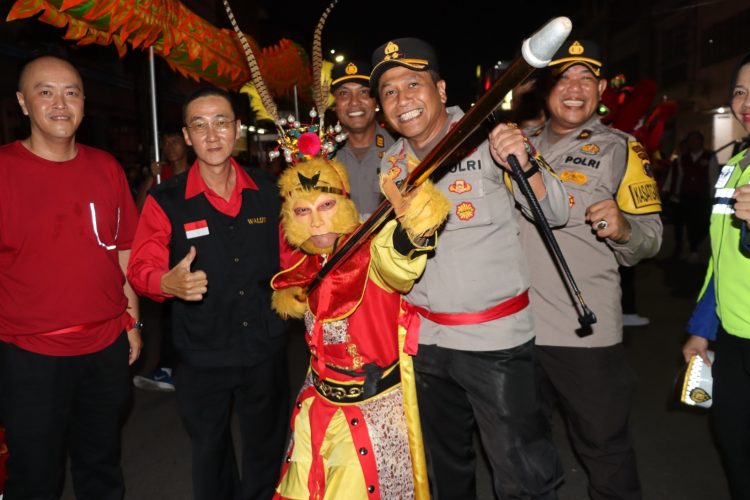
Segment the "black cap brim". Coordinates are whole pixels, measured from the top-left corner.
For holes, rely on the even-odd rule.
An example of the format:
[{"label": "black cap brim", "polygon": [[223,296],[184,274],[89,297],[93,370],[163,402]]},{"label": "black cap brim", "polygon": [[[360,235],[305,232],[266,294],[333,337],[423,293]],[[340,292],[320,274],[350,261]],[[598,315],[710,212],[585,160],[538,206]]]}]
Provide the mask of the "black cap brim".
[{"label": "black cap brim", "polygon": [[557,76],[565,72],[566,70],[575,65],[582,65],[588,68],[595,76],[600,77],[601,75],[601,63],[597,64],[595,60],[584,60],[576,59],[574,60],[567,61],[553,65],[550,63],[549,67],[553,74]]},{"label": "black cap brim", "polygon": [[401,66],[416,71],[428,71],[430,68],[429,61],[425,59],[392,59],[382,61],[375,66],[370,76],[370,87],[373,92],[377,92],[380,78],[387,70],[397,66]]},{"label": "black cap brim", "polygon": [[370,77],[365,75],[347,75],[336,79],[332,81],[330,87],[332,92],[340,86],[345,83],[350,82],[358,83],[365,87],[370,87]]}]

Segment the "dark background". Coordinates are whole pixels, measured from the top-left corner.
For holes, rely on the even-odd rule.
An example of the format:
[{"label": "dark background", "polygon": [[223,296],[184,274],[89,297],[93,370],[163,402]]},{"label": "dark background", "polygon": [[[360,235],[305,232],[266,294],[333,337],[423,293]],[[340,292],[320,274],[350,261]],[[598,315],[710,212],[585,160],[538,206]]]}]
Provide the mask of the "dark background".
[{"label": "dark background", "polygon": [[[560,2],[515,2],[460,0],[445,2],[418,0],[401,0],[381,2],[362,2],[351,0],[340,0],[327,19],[322,38],[324,51],[333,48],[355,59],[370,61],[373,50],[393,38],[410,37],[423,38],[435,47],[439,58],[441,75],[446,79],[449,104],[459,104],[465,107],[474,100],[477,92],[476,67],[480,64],[487,65],[514,58],[520,50],[522,42],[551,18],[563,15],[571,18],[575,29],[580,2],[576,0]],[[319,0],[307,2],[284,2],[264,0],[263,4],[269,18],[260,24],[262,45],[271,44],[280,37],[292,38],[309,50],[311,46],[314,27],[329,2]]]}]

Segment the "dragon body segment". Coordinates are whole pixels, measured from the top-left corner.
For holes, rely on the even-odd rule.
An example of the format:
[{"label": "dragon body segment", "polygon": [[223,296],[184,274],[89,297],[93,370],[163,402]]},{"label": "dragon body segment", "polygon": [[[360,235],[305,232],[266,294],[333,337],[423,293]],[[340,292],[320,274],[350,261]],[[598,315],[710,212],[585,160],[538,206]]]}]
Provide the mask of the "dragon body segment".
[{"label": "dragon body segment", "polygon": [[[68,27],[63,38],[76,41],[81,45],[91,44],[108,45],[113,44],[122,58],[128,47],[145,49],[153,45],[155,53],[163,58],[171,68],[185,76],[197,80],[201,79],[220,87],[237,90],[250,80],[250,73],[239,41],[231,30],[215,27],[176,0],[16,0],[7,17],[8,21],[32,17],[39,14],[39,20],[59,28]],[[296,85],[302,94],[309,93],[312,80],[309,59],[303,48],[292,40],[282,39],[275,45],[260,50],[255,40],[247,36],[248,41],[257,57],[260,70],[271,93],[279,97],[290,95]]]}]

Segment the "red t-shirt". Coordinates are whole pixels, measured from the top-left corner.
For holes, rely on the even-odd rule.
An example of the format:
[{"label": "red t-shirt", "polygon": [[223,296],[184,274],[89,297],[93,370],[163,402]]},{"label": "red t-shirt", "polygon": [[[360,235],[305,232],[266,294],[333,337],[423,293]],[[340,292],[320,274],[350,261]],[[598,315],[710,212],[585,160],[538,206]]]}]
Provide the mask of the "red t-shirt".
[{"label": "red t-shirt", "polygon": [[[35,155],[18,142],[0,147],[0,340],[14,344],[23,349],[46,355],[66,356],[96,352],[111,344],[127,324],[127,300],[123,291],[124,277],[119,265],[118,251],[128,250],[132,242],[138,216],[123,170],[117,161],[106,152],[78,144],[76,158],[62,162],[49,161]],[[58,330],[82,325],[86,328],[66,333],[49,333]]]}]

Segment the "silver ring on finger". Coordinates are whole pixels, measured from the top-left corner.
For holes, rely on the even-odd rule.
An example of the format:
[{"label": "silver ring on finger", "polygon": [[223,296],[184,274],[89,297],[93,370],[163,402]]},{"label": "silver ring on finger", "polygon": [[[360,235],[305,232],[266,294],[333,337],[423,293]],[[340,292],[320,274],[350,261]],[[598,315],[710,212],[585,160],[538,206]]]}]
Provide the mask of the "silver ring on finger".
[{"label": "silver ring on finger", "polygon": [[608,228],[608,223],[606,220],[602,219],[596,223],[595,228],[598,231],[603,230]]}]

